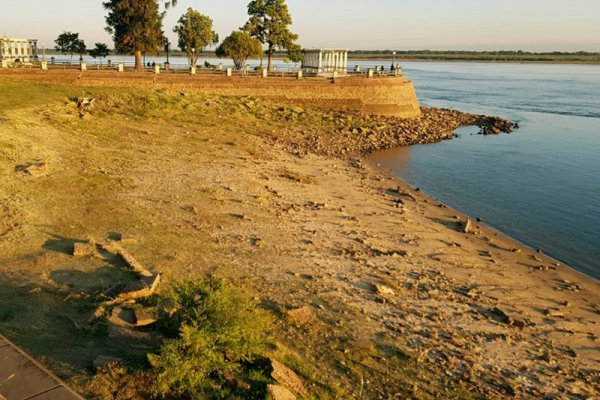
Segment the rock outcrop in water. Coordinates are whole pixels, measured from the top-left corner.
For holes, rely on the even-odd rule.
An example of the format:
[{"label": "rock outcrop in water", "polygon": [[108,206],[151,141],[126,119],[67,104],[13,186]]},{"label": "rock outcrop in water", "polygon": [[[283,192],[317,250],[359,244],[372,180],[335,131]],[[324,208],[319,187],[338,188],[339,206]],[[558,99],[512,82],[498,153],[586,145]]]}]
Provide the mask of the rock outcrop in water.
[{"label": "rock outcrop in water", "polygon": [[[501,118],[482,115],[471,114],[449,109],[423,108],[421,117],[412,119],[404,119],[393,117],[367,115],[345,112],[330,112],[327,123],[320,123],[301,131],[293,130],[285,131],[275,139],[283,144],[291,151],[298,154],[310,152],[331,156],[346,157],[357,155],[364,155],[374,151],[391,148],[417,144],[433,143],[454,138],[455,129],[465,126],[478,126],[482,135],[505,133],[511,133],[518,126],[514,123]],[[290,120],[300,118],[294,110],[289,110],[285,116]]]}]

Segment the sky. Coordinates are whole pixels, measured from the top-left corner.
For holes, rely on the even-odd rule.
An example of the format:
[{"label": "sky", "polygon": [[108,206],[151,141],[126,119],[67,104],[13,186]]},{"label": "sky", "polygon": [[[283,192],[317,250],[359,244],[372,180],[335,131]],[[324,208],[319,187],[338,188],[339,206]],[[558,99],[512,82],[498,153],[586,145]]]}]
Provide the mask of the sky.
[{"label": "sky", "polygon": [[[600,51],[600,0],[360,0],[287,0],[294,22],[291,29],[300,35],[299,42],[304,48],[337,47],[371,50],[380,49],[409,50],[425,49],[436,50],[463,50]],[[48,47],[54,46],[53,40],[63,31],[79,32],[89,48],[96,42],[105,42],[112,48],[112,40],[104,30],[106,13],[100,0],[0,0],[0,35],[38,39]],[[213,19],[221,40],[247,20],[246,7],[249,0],[179,0],[178,5],[169,10],[164,21],[164,29],[172,43],[176,43],[176,37],[172,30],[178,19],[188,7],[195,8]]]}]

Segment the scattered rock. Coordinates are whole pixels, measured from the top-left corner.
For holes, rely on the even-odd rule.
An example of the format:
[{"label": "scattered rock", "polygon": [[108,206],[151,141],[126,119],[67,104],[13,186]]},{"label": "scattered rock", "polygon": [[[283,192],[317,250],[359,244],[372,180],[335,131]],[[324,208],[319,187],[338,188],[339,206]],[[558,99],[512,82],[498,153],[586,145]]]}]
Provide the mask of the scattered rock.
[{"label": "scattered rock", "polygon": [[520,319],[516,319],[510,316],[502,310],[497,307],[491,310],[492,314],[497,320],[510,326],[513,326],[522,329],[528,325],[526,321]]},{"label": "scattered rock", "polygon": [[96,357],[96,358],[93,362],[93,368],[95,371],[99,370],[122,364],[123,360],[120,358],[109,356],[100,355]]},{"label": "scattered rock", "polygon": [[301,379],[300,379],[296,373],[278,361],[274,359],[270,359],[272,370],[271,377],[278,383],[293,392],[303,397],[308,394]]},{"label": "scattered rock", "polygon": [[156,316],[153,314],[145,311],[139,310],[135,309],[137,310],[134,310],[135,318],[135,323],[137,327],[142,327],[154,324],[157,320]]},{"label": "scattered rock", "polygon": [[391,288],[384,285],[375,285],[375,290],[377,294],[382,295],[388,295],[393,296],[395,295],[395,291]]},{"label": "scattered rock", "polygon": [[292,324],[299,326],[305,325],[309,323],[314,319],[314,315],[311,308],[309,306],[305,306],[300,308],[289,310],[286,313],[286,317],[288,321]]},{"label": "scattered rock", "polygon": [[91,322],[103,316],[106,311],[106,307],[103,305],[99,305],[90,316],[88,322]]},{"label": "scattered rock", "polygon": [[154,274],[150,276],[142,276],[139,281],[132,282],[126,286],[124,290],[118,295],[118,300],[123,301],[134,300],[152,295],[156,289],[160,281],[160,274]]},{"label": "scattered rock", "polygon": [[544,314],[549,317],[564,317],[564,315],[561,311],[557,310],[556,310],[549,309],[545,310]]},{"label": "scattered rock", "polygon": [[472,228],[472,223],[470,218],[467,218],[467,219],[463,226],[462,231],[463,233],[467,233],[467,234],[471,232]]},{"label": "scattered rock", "polygon": [[92,111],[94,106],[95,100],[94,98],[82,97],[78,97],[76,103],[78,112],[79,112],[80,117],[82,117],[87,113],[91,112]]},{"label": "scattered rock", "polygon": [[120,233],[118,236],[120,242],[123,243],[134,243],[136,240],[136,236],[132,234],[128,233]]},{"label": "scattered rock", "polygon": [[372,341],[368,339],[357,339],[355,340],[350,341],[350,344],[355,348],[365,350],[371,350],[375,347]]},{"label": "scattered rock", "polygon": [[136,344],[144,344],[148,345],[156,343],[158,338],[155,334],[147,332],[143,332],[134,330],[129,328],[116,326],[111,326],[109,329],[108,338],[124,342]]},{"label": "scattered rock", "polygon": [[32,176],[40,176],[45,174],[47,167],[47,162],[38,161],[37,162],[33,162],[21,165],[17,165],[15,168],[15,172],[21,172],[27,175]]},{"label": "scattered rock", "polygon": [[129,267],[133,271],[139,274],[144,277],[150,277],[152,274],[147,270],[129,253],[119,244],[113,241],[98,244],[102,249],[111,253],[119,255]]},{"label": "scattered rock", "polygon": [[120,307],[115,307],[112,311],[111,315],[109,319],[109,322],[115,325],[125,327],[136,327],[136,319],[135,312],[131,309]]},{"label": "scattered rock", "polygon": [[282,386],[269,384],[267,387],[267,399],[274,400],[295,400],[298,398],[286,388]]},{"label": "scattered rock", "polygon": [[95,253],[95,248],[92,244],[76,242],[73,246],[73,253],[72,251],[73,256],[78,257],[84,257],[93,256]]}]

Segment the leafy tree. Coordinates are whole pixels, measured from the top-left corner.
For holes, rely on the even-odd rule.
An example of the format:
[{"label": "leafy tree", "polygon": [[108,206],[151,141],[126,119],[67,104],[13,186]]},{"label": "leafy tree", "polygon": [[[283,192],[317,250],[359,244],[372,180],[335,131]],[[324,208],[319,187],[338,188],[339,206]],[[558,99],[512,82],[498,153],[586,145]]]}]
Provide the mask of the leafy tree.
[{"label": "leafy tree", "polygon": [[82,40],[77,40],[75,43],[75,51],[80,57],[80,61],[84,60],[83,59],[83,53],[84,55],[87,51],[87,48],[84,41]]},{"label": "leafy tree", "polygon": [[292,23],[292,17],[284,0],[252,0],[248,6],[249,21],[245,25],[243,29],[262,43],[267,45],[268,63],[268,70],[272,69],[272,59],[275,48],[282,49],[289,49],[293,47],[294,43],[298,36],[290,31],[289,27]]},{"label": "leafy tree", "polygon": [[190,66],[195,66],[199,55],[207,46],[219,43],[218,35],[213,29],[213,20],[209,17],[189,7],[186,13],[182,15],[173,31],[178,34],[178,45],[182,51],[186,52]]},{"label": "leafy tree", "polygon": [[83,47],[85,53],[85,44],[83,40],[79,39],[79,33],[67,32],[62,32],[55,41],[56,44],[55,49],[63,54],[69,54],[72,60],[73,54],[84,54],[80,51]]},{"label": "leafy tree", "polygon": [[262,50],[262,46],[260,41],[250,36],[247,32],[239,31],[233,31],[221,44],[216,50],[216,55],[219,57],[227,57],[232,59],[237,69],[242,69],[248,59],[261,56]]},{"label": "leafy tree", "polygon": [[301,46],[297,44],[294,43],[287,49],[286,62],[291,62],[296,63],[303,62],[304,58],[304,57]]},{"label": "leafy tree", "polygon": [[95,43],[95,48],[90,50],[89,51],[89,55],[93,57],[94,59],[98,58],[102,59],[106,57],[110,54],[110,50],[109,50],[107,45],[103,43]]},{"label": "leafy tree", "polygon": [[[106,31],[113,35],[113,39],[115,43],[115,50],[123,52],[135,54],[135,64],[136,70],[141,71],[143,67],[142,62],[142,53],[157,53],[159,48],[163,45],[164,36],[162,30],[162,23],[165,13],[160,11],[160,6],[157,0],[108,0],[102,4],[109,12],[106,18],[107,26]],[[177,3],[176,0],[169,1],[161,1],[166,7]]]}]

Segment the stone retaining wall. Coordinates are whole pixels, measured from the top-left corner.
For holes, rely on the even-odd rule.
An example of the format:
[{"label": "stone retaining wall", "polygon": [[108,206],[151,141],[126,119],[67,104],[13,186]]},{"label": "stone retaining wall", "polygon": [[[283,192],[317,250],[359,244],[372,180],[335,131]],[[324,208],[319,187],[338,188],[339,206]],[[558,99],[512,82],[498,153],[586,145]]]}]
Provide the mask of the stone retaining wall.
[{"label": "stone retaining wall", "polygon": [[289,100],[299,102],[316,104],[331,108],[342,109],[353,109],[374,114],[385,115],[391,115],[408,118],[416,117],[421,115],[419,103],[412,82],[402,78],[389,77],[372,79],[353,77],[337,78],[334,83],[333,79],[310,78],[300,80],[284,78],[255,79],[251,78],[235,77],[211,82],[204,82],[198,90],[225,95],[242,95]]},{"label": "stone retaining wall", "polygon": [[125,87],[172,88],[210,94],[240,96],[251,96],[286,100],[294,102],[314,104],[333,109],[351,109],[373,114],[413,118],[421,115],[420,106],[412,82],[402,77],[385,76],[369,79],[363,76],[338,77],[334,80],[330,78],[307,78],[301,79],[277,77],[260,78],[256,77],[209,75],[188,76],[181,74],[165,74],[157,75],[145,73],[118,73],[110,71],[87,71],[83,72],[55,70],[48,71],[32,70],[0,70],[0,77],[16,75],[21,79],[33,80],[46,82],[50,81],[73,84],[80,86]]}]

